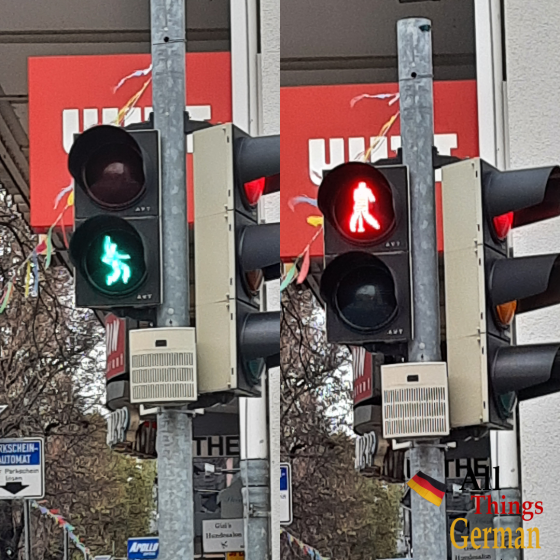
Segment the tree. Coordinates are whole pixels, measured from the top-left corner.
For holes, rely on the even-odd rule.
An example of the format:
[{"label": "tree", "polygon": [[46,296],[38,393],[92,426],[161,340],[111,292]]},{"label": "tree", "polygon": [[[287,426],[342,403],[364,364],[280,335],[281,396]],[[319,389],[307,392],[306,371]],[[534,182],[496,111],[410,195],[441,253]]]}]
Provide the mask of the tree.
[{"label": "tree", "polygon": [[[281,406],[282,458],[292,464],[294,523],[288,528],[292,534],[334,560],[368,560],[394,556],[399,525],[398,505],[401,495],[400,488],[362,477],[354,471],[354,446],[349,418],[351,404],[350,355],[346,348],[328,344],[325,338],[324,315],[309,290],[293,286],[283,293],[281,335],[282,396]],[[283,558],[305,558],[295,547],[291,551],[283,539]]]},{"label": "tree", "polygon": [[[28,269],[26,259],[38,242],[5,192],[0,190],[0,298],[11,291],[8,305],[0,316],[0,403],[9,406],[0,418],[0,438],[40,436],[45,438],[46,462],[46,507],[55,508],[73,525],[94,553],[109,553],[115,540],[122,555],[126,540],[126,529],[146,530],[153,509],[151,487],[154,478],[153,465],[137,464],[136,460],[117,456],[106,446],[106,424],[101,414],[104,389],[103,329],[91,311],[75,309],[72,304],[72,278],[63,266],[45,267],[45,259],[38,259],[38,268]],[[0,560],[8,560],[9,549],[21,552],[23,525],[20,502],[0,500]],[[33,517],[34,558],[47,560],[61,557],[58,551],[62,542],[62,533],[52,520],[35,513]],[[25,294],[29,271],[33,283],[34,274],[40,275],[38,292]]]}]

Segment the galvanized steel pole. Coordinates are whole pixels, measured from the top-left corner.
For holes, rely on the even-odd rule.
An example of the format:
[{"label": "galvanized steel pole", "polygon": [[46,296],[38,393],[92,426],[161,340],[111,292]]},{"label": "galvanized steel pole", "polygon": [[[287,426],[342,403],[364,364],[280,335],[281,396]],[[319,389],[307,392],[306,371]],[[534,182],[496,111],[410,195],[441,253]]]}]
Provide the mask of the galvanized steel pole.
[{"label": "galvanized steel pole", "polygon": [[[409,18],[397,23],[401,131],[403,162],[410,170],[411,246],[414,323],[413,340],[409,347],[409,362],[440,361],[440,339],[438,261],[436,233],[435,190],[432,147],[434,140],[433,109],[433,83],[431,21],[423,18]],[[413,555],[416,560],[445,560],[447,556],[447,539],[445,499],[439,508],[412,491],[411,498]],[[415,443],[410,452],[411,475],[419,470],[439,481],[445,481],[443,449],[434,442]]]},{"label": "galvanized steel pole", "polygon": [[30,505],[28,499],[23,500],[24,527],[25,549],[25,560],[32,560],[32,549],[31,526]]},{"label": "galvanized steel pole", "polygon": [[[162,245],[163,267],[163,302],[158,311],[157,327],[189,327],[189,253],[186,187],[186,145],[184,125],[184,114],[186,103],[186,49],[185,0],[151,0],[152,77],[154,124],[161,134],[162,154]],[[192,437],[192,419],[184,408],[164,407],[158,411],[157,451],[158,455],[158,526],[161,560],[192,560],[194,556],[194,515]]]}]

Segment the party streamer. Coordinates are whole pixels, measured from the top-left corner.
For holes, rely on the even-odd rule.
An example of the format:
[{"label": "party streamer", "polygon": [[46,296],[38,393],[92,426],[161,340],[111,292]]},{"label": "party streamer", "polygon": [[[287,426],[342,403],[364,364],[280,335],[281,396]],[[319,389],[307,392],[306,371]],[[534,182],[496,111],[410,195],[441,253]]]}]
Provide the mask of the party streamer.
[{"label": "party streamer", "polygon": [[294,543],[296,545],[304,552],[312,558],[316,560],[330,560],[330,558],[321,556],[321,554],[315,549],[292,535],[287,531],[281,527],[281,533],[285,535],[287,539],[290,546],[293,547]]}]

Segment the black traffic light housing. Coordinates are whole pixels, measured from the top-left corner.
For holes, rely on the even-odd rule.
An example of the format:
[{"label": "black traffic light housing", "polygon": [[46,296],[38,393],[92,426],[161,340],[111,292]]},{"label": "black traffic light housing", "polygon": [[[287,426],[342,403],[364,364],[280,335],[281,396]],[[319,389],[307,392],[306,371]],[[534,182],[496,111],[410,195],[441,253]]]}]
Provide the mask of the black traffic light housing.
[{"label": "black traffic light housing", "polygon": [[370,349],[391,353],[391,348],[407,342],[412,338],[409,197],[408,167],[401,165],[381,167],[359,162],[349,162],[341,165],[326,173],[319,190],[318,205],[324,216],[324,258],[325,268],[321,278],[320,292],[326,307],[328,341],[366,346]]},{"label": "black traffic light housing", "polygon": [[515,346],[511,331],[511,325],[515,315],[560,303],[560,254],[535,255],[514,258],[508,248],[507,235],[510,229],[544,220],[560,215],[560,167],[548,167],[501,172],[485,162],[481,162],[484,229],[484,257],[486,273],[486,306],[488,365],[493,400],[491,409],[496,413],[492,420],[497,424],[509,423],[516,399],[523,400],[555,392],[560,389],[560,381],[557,361],[560,344]]},{"label": "black traffic light housing", "polygon": [[161,279],[160,214],[161,182],[159,132],[155,130],[138,130],[130,131],[110,125],[101,125],[90,128],[76,137],[68,158],[68,168],[74,180],[74,193],[75,224],[70,246],[70,257],[76,269],[75,280],[75,297],[77,306],[104,309],[153,307],[161,303]]}]

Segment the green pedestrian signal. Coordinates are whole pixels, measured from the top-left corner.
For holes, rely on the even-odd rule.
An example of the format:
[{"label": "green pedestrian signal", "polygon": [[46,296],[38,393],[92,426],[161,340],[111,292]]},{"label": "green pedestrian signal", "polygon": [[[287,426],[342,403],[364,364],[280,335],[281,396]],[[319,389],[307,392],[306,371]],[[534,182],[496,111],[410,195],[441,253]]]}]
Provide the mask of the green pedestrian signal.
[{"label": "green pedestrian signal", "polygon": [[160,304],[162,295],[160,199],[161,195],[161,176],[159,132],[146,123],[143,129],[126,130],[116,126],[102,125],[92,127],[76,137],[68,158],[68,168],[74,180],[74,208],[75,228],[70,240],[69,257],[75,268],[75,306],[111,310],[118,315],[137,313],[132,309],[153,308]]},{"label": "green pedestrian signal", "polygon": [[125,284],[127,284],[131,275],[131,268],[122,260],[130,260],[130,255],[118,251],[117,244],[112,242],[110,237],[106,236],[104,240],[104,253],[101,259],[103,263],[110,266],[113,272],[106,276],[106,283],[109,287],[120,280]]}]

